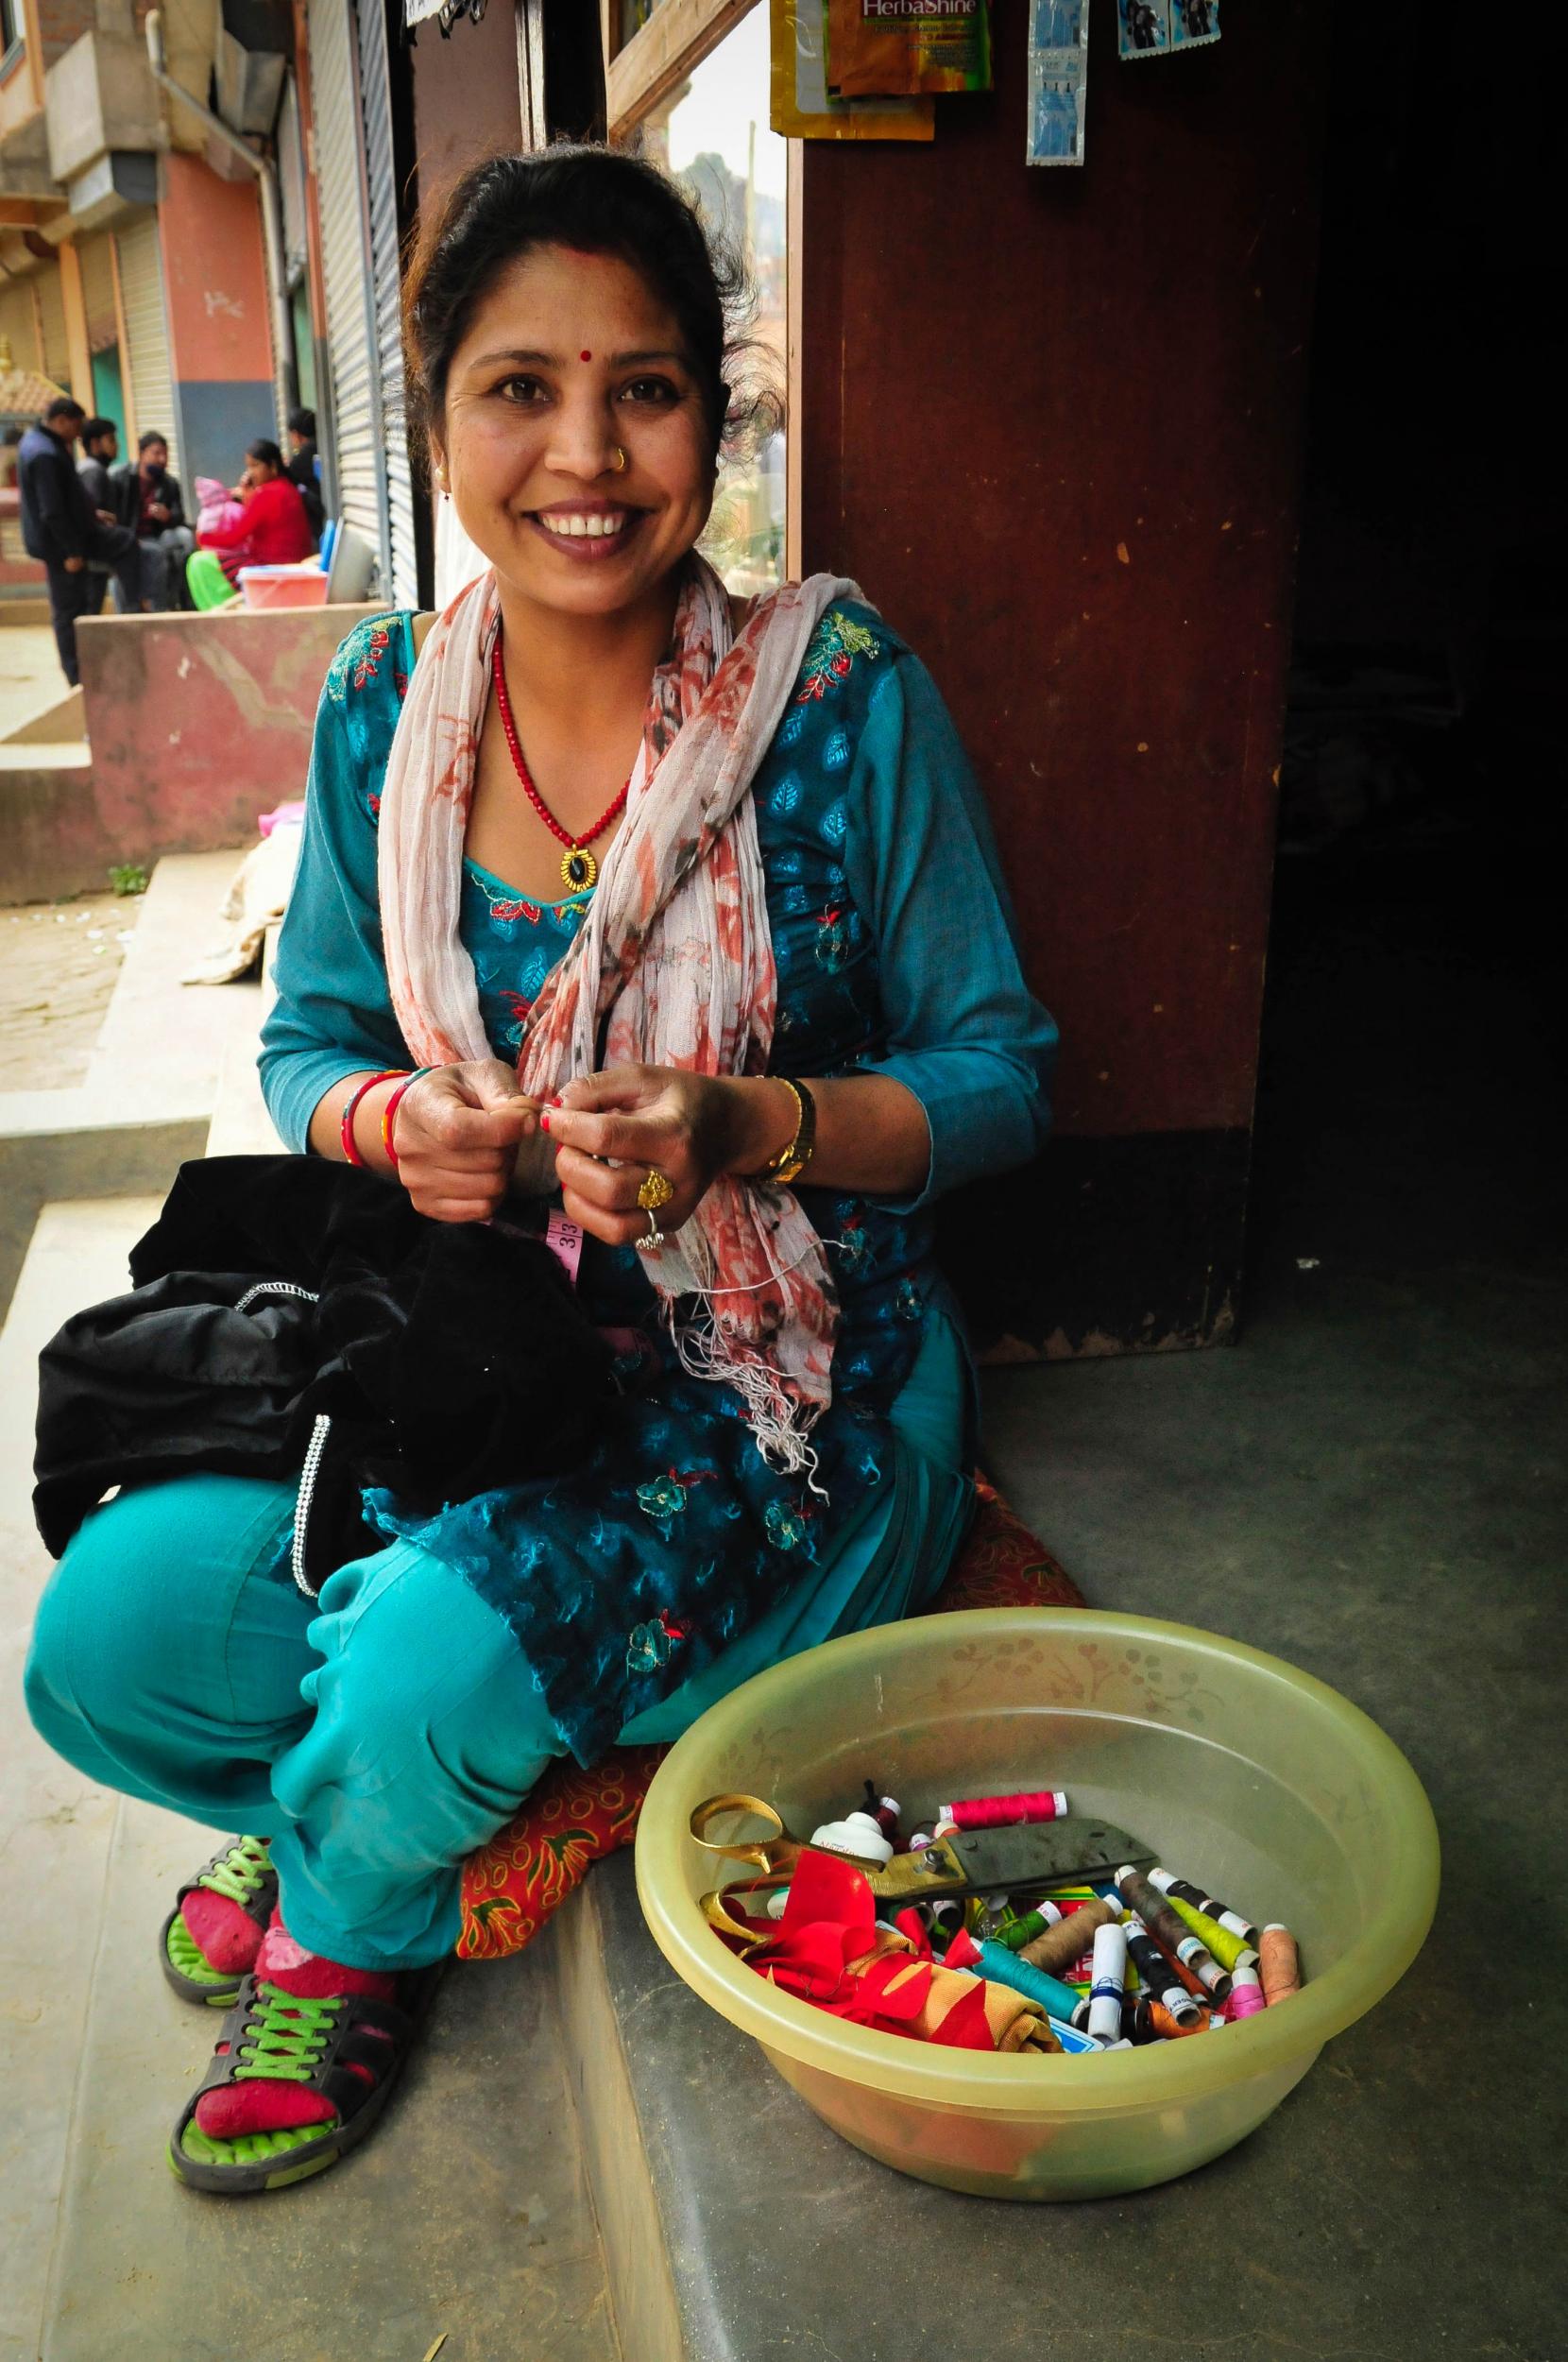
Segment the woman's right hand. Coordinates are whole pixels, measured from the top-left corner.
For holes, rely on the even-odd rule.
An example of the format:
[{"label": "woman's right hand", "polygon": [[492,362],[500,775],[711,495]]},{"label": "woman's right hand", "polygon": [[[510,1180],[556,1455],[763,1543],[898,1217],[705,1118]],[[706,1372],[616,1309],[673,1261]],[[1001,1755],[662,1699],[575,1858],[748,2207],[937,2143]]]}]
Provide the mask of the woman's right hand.
[{"label": "woman's right hand", "polygon": [[537,1137],[538,1102],[522,1092],[513,1069],[494,1059],[443,1066],[420,1076],[404,1091],[396,1110],[393,1138],[398,1158],[397,1173],[418,1211],[436,1221],[458,1223],[490,1220],[508,1193],[520,1144]]}]

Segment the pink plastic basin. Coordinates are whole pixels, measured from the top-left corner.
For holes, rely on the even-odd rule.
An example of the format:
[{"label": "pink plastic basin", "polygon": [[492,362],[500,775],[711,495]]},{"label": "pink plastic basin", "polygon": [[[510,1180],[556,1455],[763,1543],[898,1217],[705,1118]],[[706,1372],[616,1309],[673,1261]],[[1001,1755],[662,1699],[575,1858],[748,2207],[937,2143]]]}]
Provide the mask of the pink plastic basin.
[{"label": "pink plastic basin", "polygon": [[323,606],[327,603],[328,577],[324,570],[315,565],[295,566],[251,566],[239,569],[237,580],[246,604],[250,608],[293,608]]}]

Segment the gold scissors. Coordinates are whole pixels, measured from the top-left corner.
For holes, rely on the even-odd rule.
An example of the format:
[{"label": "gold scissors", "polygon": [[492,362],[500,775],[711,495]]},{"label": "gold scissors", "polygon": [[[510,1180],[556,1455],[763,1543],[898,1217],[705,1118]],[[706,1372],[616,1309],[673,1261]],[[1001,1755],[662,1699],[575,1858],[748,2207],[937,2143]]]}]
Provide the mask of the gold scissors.
[{"label": "gold scissors", "polygon": [[[790,1833],[775,1808],[753,1794],[724,1793],[707,1799],[692,1809],[690,1819],[690,1835],[703,1851],[720,1859],[741,1862],[760,1874],[732,1882],[701,1897],[701,1907],[709,1925],[747,1952],[772,1939],[733,1918],[725,1907],[729,1899],[772,1889],[792,1874],[807,1846]],[[724,1816],[740,1816],[761,1823],[764,1835],[753,1840],[717,1840],[706,1835],[708,1828]]]}]

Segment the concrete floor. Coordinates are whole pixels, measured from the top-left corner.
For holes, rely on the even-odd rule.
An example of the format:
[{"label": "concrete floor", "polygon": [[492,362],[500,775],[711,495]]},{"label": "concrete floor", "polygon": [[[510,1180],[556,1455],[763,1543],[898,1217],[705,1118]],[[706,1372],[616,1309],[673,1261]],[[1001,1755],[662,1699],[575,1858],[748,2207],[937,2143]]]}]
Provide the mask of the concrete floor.
[{"label": "concrete floor", "polygon": [[[1002,1482],[1096,1604],[1206,1625],[1291,1659],[1355,1699],[1405,1749],[1429,1791],[1443,1839],[1445,1879],[1433,1936],[1401,1989],[1332,2047],[1277,2121],[1248,2147],[1262,2169],[1208,2174],[1116,2212],[1176,2298],[1210,2286],[1216,2306],[1204,2332],[1178,2302],[1171,2341],[1197,2356],[1230,2353],[1219,2324],[1254,2312],[1258,2274],[1275,2289],[1278,2329],[1253,2352],[1417,2362],[1443,2354],[1558,2362],[1568,2355],[1562,2199],[1563,1908],[1565,1584],[1564,1418],[1568,1283],[1545,1078],[1563,1070],[1541,1010],[1554,1002],[1536,948],[1557,934],[1534,924],[1534,864],[1512,862],[1505,892],[1474,845],[1403,843],[1283,872],[1253,1201],[1250,1317],[1235,1350],[995,1374],[987,1384],[987,1436]],[[1100,2298],[1088,2272],[1056,2284],[1066,2310],[1105,2302],[1137,2256],[1107,2221]],[[1103,2362],[1147,2352],[1142,2334],[1095,2341]],[[1185,2258],[1162,2253],[1178,2220]]]}]

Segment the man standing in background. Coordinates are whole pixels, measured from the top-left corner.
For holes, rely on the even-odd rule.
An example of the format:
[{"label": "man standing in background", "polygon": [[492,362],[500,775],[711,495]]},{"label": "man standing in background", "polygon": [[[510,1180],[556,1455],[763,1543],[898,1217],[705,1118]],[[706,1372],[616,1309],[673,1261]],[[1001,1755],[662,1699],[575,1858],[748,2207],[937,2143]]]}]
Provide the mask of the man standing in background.
[{"label": "man standing in background", "polygon": [[76,468],[71,451],[87,416],[79,403],[62,395],[50,402],[42,419],[26,432],[19,448],[17,475],[24,545],[45,567],[52,623],[63,670],[71,688],[79,683],[75,626],[81,616],[94,611],[94,588],[88,563],[94,556],[113,565],[135,552],[135,536],[125,526],[104,524]]}]

